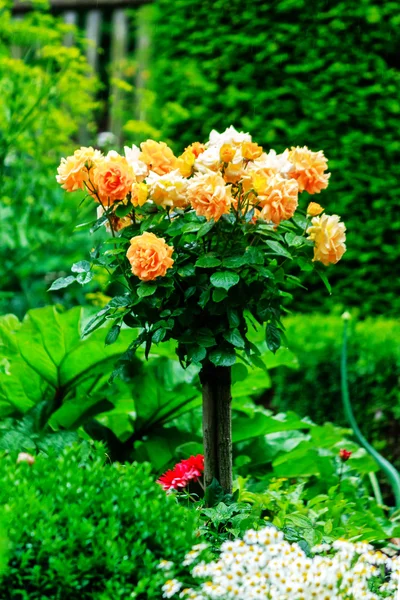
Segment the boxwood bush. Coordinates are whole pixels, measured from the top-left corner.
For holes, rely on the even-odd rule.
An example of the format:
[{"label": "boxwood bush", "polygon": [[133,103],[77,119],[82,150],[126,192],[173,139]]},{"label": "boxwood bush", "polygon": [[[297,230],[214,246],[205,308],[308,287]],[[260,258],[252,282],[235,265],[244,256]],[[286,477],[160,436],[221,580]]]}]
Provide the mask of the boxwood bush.
[{"label": "boxwood bush", "polygon": [[190,547],[193,539],[195,513],[179,505],[173,497],[168,497],[150,474],[149,464],[131,465],[109,464],[104,450],[101,446],[89,447],[85,446],[70,446],[58,457],[39,455],[33,467],[25,463],[16,464],[16,455],[3,456],[0,460],[0,508],[10,544],[7,567],[0,574],[0,597],[9,600],[72,600],[161,599],[160,589],[163,579],[157,566],[162,558],[179,560]]},{"label": "boxwood bush", "polygon": [[[348,368],[350,393],[356,416],[363,432],[386,457],[395,461],[400,470],[400,451],[398,441],[400,433],[400,325],[398,321],[380,318],[352,323],[349,344]],[[320,315],[288,317],[285,322],[289,346],[298,358],[299,366],[297,370],[280,367],[271,371],[272,387],[264,401],[271,404],[277,410],[294,410],[301,416],[307,415],[320,424],[330,420],[339,425],[349,425],[345,419],[341,402],[340,362],[343,328],[343,320],[339,317]]]},{"label": "boxwood bush", "polygon": [[281,151],[288,146],[306,144],[314,150],[325,149],[332,175],[329,188],[318,199],[329,211],[340,214],[348,227],[348,254],[332,273],[335,296],[322,296],[317,285],[312,298],[297,294],[297,308],[308,312],[322,306],[338,304],[361,306],[364,313],[398,315],[400,308],[400,279],[392,277],[399,261],[400,200],[397,175],[400,153],[398,130],[400,86],[399,62],[400,18],[397,2],[370,0],[285,0],[244,2],[240,0],[157,0],[154,22],[152,80],[156,98],[154,110],[149,116],[153,125],[160,129],[162,138],[173,140],[179,148],[195,139],[204,140],[211,128],[222,130],[231,124],[250,132],[258,142]]}]

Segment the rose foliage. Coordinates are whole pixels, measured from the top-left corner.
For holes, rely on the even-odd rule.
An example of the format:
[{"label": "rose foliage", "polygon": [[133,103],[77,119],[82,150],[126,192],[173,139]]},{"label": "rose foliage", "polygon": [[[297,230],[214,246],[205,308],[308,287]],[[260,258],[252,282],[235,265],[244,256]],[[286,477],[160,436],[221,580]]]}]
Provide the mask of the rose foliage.
[{"label": "rose foliage", "polygon": [[195,141],[178,158],[165,143],[149,140],[136,147],[125,149],[125,157],[111,151],[106,157],[92,148],[82,148],[60,163],[57,179],[66,191],[87,190],[89,200],[98,205],[98,219],[90,224],[92,232],[104,224],[113,236],[91,251],[91,261],[82,261],[73,266],[71,276],[55,281],[51,289],[58,289],[76,281],[83,284],[91,280],[93,266],[102,266],[124,286],[125,292],[115,297],[95,316],[86,329],[86,334],[108,321],[113,323],[106,339],[108,344],[116,340],[123,324],[140,330],[123,358],[128,362],[136,349],[144,343],[148,355],[152,344],[171,339],[178,340],[177,353],[183,365],[211,362],[216,366],[229,367],[239,358],[248,364],[261,365],[259,349],[247,338],[249,323],[265,325],[268,348],[274,352],[280,347],[283,334],[281,315],[287,309],[281,304],[292,296],[288,290],[302,285],[299,273],[316,269],[329,289],[323,266],[338,262],[345,251],[345,227],[337,215],[327,216],[319,204],[312,202],[307,209],[299,207],[299,194],[304,191],[314,195],[328,187],[327,161],[322,151],[314,152],[305,147],[290,148],[278,156],[274,150],[267,151],[252,141],[251,136],[231,127],[221,134],[213,130],[206,145]]}]

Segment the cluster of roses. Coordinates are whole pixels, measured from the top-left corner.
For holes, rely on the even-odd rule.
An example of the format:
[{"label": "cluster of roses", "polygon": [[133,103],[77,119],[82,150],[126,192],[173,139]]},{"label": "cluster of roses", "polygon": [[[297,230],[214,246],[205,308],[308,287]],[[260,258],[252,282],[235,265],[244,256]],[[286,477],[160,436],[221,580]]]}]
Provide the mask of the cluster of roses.
[{"label": "cluster of roses", "polygon": [[164,490],[168,491],[173,489],[177,490],[185,488],[189,483],[191,481],[196,482],[202,475],[204,471],[204,456],[200,454],[183,460],[179,463],[175,465],[173,469],[168,471],[160,477],[157,481],[163,488]]},{"label": "cluster of roses", "polygon": [[[221,134],[212,130],[207,144],[193,143],[177,158],[166,143],[148,140],[137,147],[125,148],[125,157],[111,150],[106,156],[92,148],[80,148],[74,155],[62,160],[58,170],[57,180],[66,191],[86,190],[99,205],[99,216],[107,209],[109,225],[116,232],[132,224],[135,217],[135,209],[150,202],[163,208],[173,217],[183,210],[192,209],[198,215],[217,222],[223,215],[233,211],[240,220],[251,210],[254,224],[261,219],[277,227],[281,222],[290,219],[298,208],[298,194],[306,190],[310,194],[318,193],[328,186],[327,160],[322,151],[314,152],[305,147],[293,147],[278,155],[273,149],[267,153],[246,133],[238,132],[232,126]],[[314,243],[314,259],[326,265],[338,262],[345,251],[345,227],[338,216],[322,214],[324,209],[318,203],[310,202],[307,213],[312,219],[306,233]],[[134,274],[143,280],[148,281],[164,275],[173,264],[173,248],[150,232],[132,239],[127,255]],[[132,206],[132,212],[121,219],[113,210],[121,203]]]}]

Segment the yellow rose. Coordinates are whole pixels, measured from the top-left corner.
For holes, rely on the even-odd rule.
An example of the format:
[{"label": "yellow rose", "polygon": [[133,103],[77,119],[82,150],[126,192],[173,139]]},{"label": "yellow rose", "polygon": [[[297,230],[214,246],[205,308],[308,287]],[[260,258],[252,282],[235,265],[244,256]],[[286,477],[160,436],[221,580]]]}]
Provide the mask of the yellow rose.
[{"label": "yellow rose", "polygon": [[182,155],[178,159],[178,168],[182,176],[186,178],[190,177],[192,174],[195,161],[195,155],[191,149],[186,149]]},{"label": "yellow rose", "polygon": [[212,173],[211,174],[197,175],[188,182],[187,195],[188,200],[196,212],[200,216],[205,216],[208,221],[213,219],[217,222],[224,213],[229,213],[231,204],[231,186],[226,184],[220,174]]},{"label": "yellow rose", "polygon": [[337,263],[342,257],[346,250],[346,244],[345,246],[346,236],[345,232],[346,230],[344,223],[340,223],[340,217],[336,215],[324,215],[314,217],[311,222],[311,226],[306,230],[309,235],[308,239],[314,241],[314,261],[319,261],[326,265]]},{"label": "yellow rose", "polygon": [[159,277],[163,277],[166,273],[173,265],[174,261],[171,257],[174,249],[166,244],[164,238],[158,238],[152,233],[146,232],[141,235],[130,239],[130,246],[127,252],[127,257],[131,265],[132,273],[143,281],[151,281]]},{"label": "yellow rose", "polygon": [[136,207],[139,206],[139,207],[143,206],[146,202],[148,198],[148,186],[144,182],[140,183],[134,183],[132,187],[131,198],[132,205]]},{"label": "yellow rose", "polygon": [[194,142],[185,149],[186,150],[190,150],[195,156],[195,158],[199,158],[197,157],[206,150],[206,145],[199,142]]},{"label": "yellow rose", "polygon": [[307,209],[307,215],[310,216],[314,217],[320,215],[324,210],[324,208],[319,205],[320,204],[314,202],[310,202]]},{"label": "yellow rose", "polygon": [[160,175],[168,173],[178,168],[178,160],[174,155],[171,149],[163,142],[156,142],[152,140],[148,140],[140,145],[141,150],[140,159],[142,161],[147,165],[150,170]]},{"label": "yellow rose", "polygon": [[289,153],[289,161],[294,165],[294,169],[288,175],[297,180],[299,187],[299,192],[306,191],[311,194],[320,193],[321,190],[327,188],[330,176],[330,173],[323,173],[327,168],[327,160],[322,151],[314,152],[305,147],[292,147]]},{"label": "yellow rose", "polygon": [[227,163],[231,162],[235,156],[236,152],[236,149],[230,144],[226,143],[221,146],[220,151],[220,158],[222,162]]},{"label": "yellow rose", "polygon": [[251,160],[251,161],[255,160],[261,156],[263,152],[263,148],[257,144],[253,142],[243,142],[241,147],[243,159],[244,158],[247,160]]}]

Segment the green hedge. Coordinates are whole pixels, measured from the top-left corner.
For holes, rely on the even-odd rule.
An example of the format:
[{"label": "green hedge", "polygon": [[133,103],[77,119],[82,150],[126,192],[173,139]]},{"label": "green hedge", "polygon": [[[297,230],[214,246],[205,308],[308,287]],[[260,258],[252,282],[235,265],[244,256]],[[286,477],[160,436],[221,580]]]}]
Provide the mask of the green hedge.
[{"label": "green hedge", "polygon": [[39,455],[33,467],[25,463],[16,466],[16,454],[0,458],[0,492],[1,520],[5,519],[10,545],[7,569],[0,574],[0,597],[9,600],[92,600],[161,599],[160,586],[164,580],[157,566],[162,558],[180,560],[193,543],[194,513],[178,505],[173,497],[168,497],[150,474],[150,466],[146,464],[137,465],[103,464],[108,459],[100,446],[96,452],[85,450],[86,446],[67,448],[58,459]]},{"label": "green hedge", "polygon": [[174,140],[179,148],[197,139],[204,140],[212,128],[222,130],[231,124],[252,133],[256,141],[280,151],[289,145],[306,145],[315,150],[324,149],[332,172],[330,187],[317,199],[330,212],[341,214],[348,227],[348,252],[342,263],[330,271],[335,293],[331,299],[321,295],[319,284],[306,302],[297,293],[297,307],[304,311],[334,304],[361,306],[364,313],[398,315],[400,308],[400,278],[393,278],[400,256],[400,247],[397,241],[400,228],[400,196],[398,192],[400,85],[398,52],[400,39],[400,19],[397,2],[370,0],[315,0],[277,0],[273,2],[232,0],[157,0],[153,28],[152,86],[156,94],[156,106],[149,116],[152,125],[161,130],[163,138]]},{"label": "green hedge", "polygon": [[[353,324],[349,341],[349,356],[348,365],[350,393],[356,416],[362,431],[387,458],[393,459],[400,470],[400,450],[398,442],[400,434],[400,323],[394,320],[371,319]],[[343,324],[342,318],[317,315],[306,315],[290,318],[285,321],[290,349],[296,354],[299,362],[299,370],[280,367],[271,372],[272,386],[272,406],[281,411],[294,410],[301,416],[308,416],[320,424],[330,420],[338,425],[350,426],[345,419],[341,402],[340,370]]]}]

